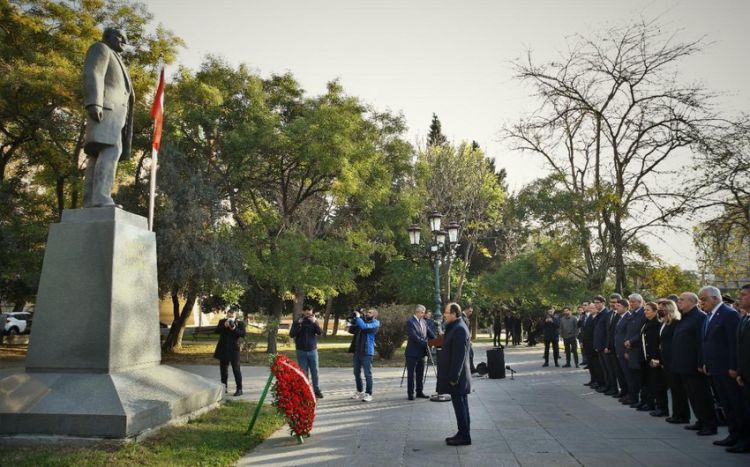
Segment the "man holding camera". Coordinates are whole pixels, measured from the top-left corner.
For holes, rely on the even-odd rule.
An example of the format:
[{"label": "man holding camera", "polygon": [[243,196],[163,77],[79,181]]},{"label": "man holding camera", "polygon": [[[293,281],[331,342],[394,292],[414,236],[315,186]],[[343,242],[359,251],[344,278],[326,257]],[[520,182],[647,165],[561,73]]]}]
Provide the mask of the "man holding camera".
[{"label": "man holding camera", "polygon": [[430,398],[423,391],[425,364],[425,357],[428,351],[428,339],[433,339],[436,337],[434,332],[428,327],[424,316],[427,309],[422,305],[417,305],[413,316],[408,319],[406,324],[407,340],[407,345],[405,351],[406,365],[408,376],[408,381],[407,390],[408,400],[414,400],[415,380],[416,378],[416,397],[421,398]]},{"label": "man holding camera", "polygon": [[442,348],[438,362],[437,391],[440,394],[450,394],[458,426],[458,432],[455,436],[446,438],[446,444],[452,446],[471,445],[470,426],[470,417],[468,401],[468,395],[471,391],[469,356],[471,346],[469,329],[461,318],[461,307],[456,303],[449,303],[444,310],[445,335]]},{"label": "man holding camera", "polygon": [[[353,370],[355,378],[356,387],[356,391],[352,399],[368,402],[372,401],[373,380],[372,377],[372,361],[375,350],[375,336],[381,324],[377,319],[378,312],[374,309],[369,309],[364,315],[364,319],[362,319],[360,312],[356,311],[353,316],[349,330],[355,336],[352,343],[353,359]],[[362,370],[364,370],[366,385],[363,392],[363,386],[361,376]]]},{"label": "man holding camera", "polygon": [[220,363],[220,370],[221,382],[224,386],[226,394],[228,381],[228,367],[231,362],[231,364],[236,385],[236,391],[233,396],[238,396],[242,395],[242,377],[240,369],[240,346],[239,339],[246,335],[245,322],[235,320],[235,311],[229,310],[226,315],[226,318],[219,321],[215,330],[220,336],[215,349],[214,358],[218,359]]},{"label": "man holding camera", "polygon": [[317,348],[317,336],[322,335],[322,330],[316,318],[310,305],[304,305],[302,311],[302,316],[292,324],[289,335],[295,339],[297,361],[303,371],[311,382],[316,396],[319,400],[324,397],[319,387],[318,357]]}]

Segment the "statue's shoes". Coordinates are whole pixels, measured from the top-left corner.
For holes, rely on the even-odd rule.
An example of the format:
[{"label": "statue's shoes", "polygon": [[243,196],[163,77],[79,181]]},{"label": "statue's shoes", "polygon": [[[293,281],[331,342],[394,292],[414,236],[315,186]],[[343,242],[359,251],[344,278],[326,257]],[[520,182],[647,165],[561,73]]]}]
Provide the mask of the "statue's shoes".
[{"label": "statue's shoes", "polygon": [[123,207],[122,205],[114,203],[110,204],[109,203],[105,204],[101,203],[103,204],[95,204],[90,207],[92,207],[96,208],[101,207],[114,207],[120,209],[124,208]]}]

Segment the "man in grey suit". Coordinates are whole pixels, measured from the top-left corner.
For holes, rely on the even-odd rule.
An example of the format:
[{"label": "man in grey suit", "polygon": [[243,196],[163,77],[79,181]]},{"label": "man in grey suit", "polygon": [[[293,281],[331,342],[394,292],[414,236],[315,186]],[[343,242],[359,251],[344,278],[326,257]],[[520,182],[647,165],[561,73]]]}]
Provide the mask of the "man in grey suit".
[{"label": "man in grey suit", "polygon": [[83,151],[88,155],[84,184],[83,207],[116,206],[111,196],[118,160],[129,158],[132,138],[133,109],[135,100],[132,84],[126,68],[119,54],[127,43],[127,36],[121,31],[114,28],[108,28],[104,31],[102,41],[94,44],[89,48],[84,63],[84,103],[88,117]]}]

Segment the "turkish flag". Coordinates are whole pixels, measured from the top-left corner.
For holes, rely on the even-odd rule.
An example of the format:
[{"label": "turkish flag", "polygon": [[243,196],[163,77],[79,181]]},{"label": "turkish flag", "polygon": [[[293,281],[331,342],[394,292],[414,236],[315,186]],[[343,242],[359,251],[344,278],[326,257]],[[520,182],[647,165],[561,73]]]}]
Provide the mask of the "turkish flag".
[{"label": "turkish flag", "polygon": [[155,120],[152,146],[154,150],[158,152],[160,148],[162,130],[164,107],[164,92],[165,78],[164,67],[162,67],[160,74],[159,82],[151,109],[151,117]]}]

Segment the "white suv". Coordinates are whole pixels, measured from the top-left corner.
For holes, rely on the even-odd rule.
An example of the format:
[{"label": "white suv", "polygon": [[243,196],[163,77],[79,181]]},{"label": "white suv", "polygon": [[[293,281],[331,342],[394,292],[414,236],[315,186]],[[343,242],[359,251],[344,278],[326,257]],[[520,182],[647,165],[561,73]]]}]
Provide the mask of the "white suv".
[{"label": "white suv", "polygon": [[3,330],[5,334],[13,336],[13,335],[30,333],[33,316],[30,312],[18,312],[12,313],[2,314],[2,319],[0,322],[4,324]]}]

